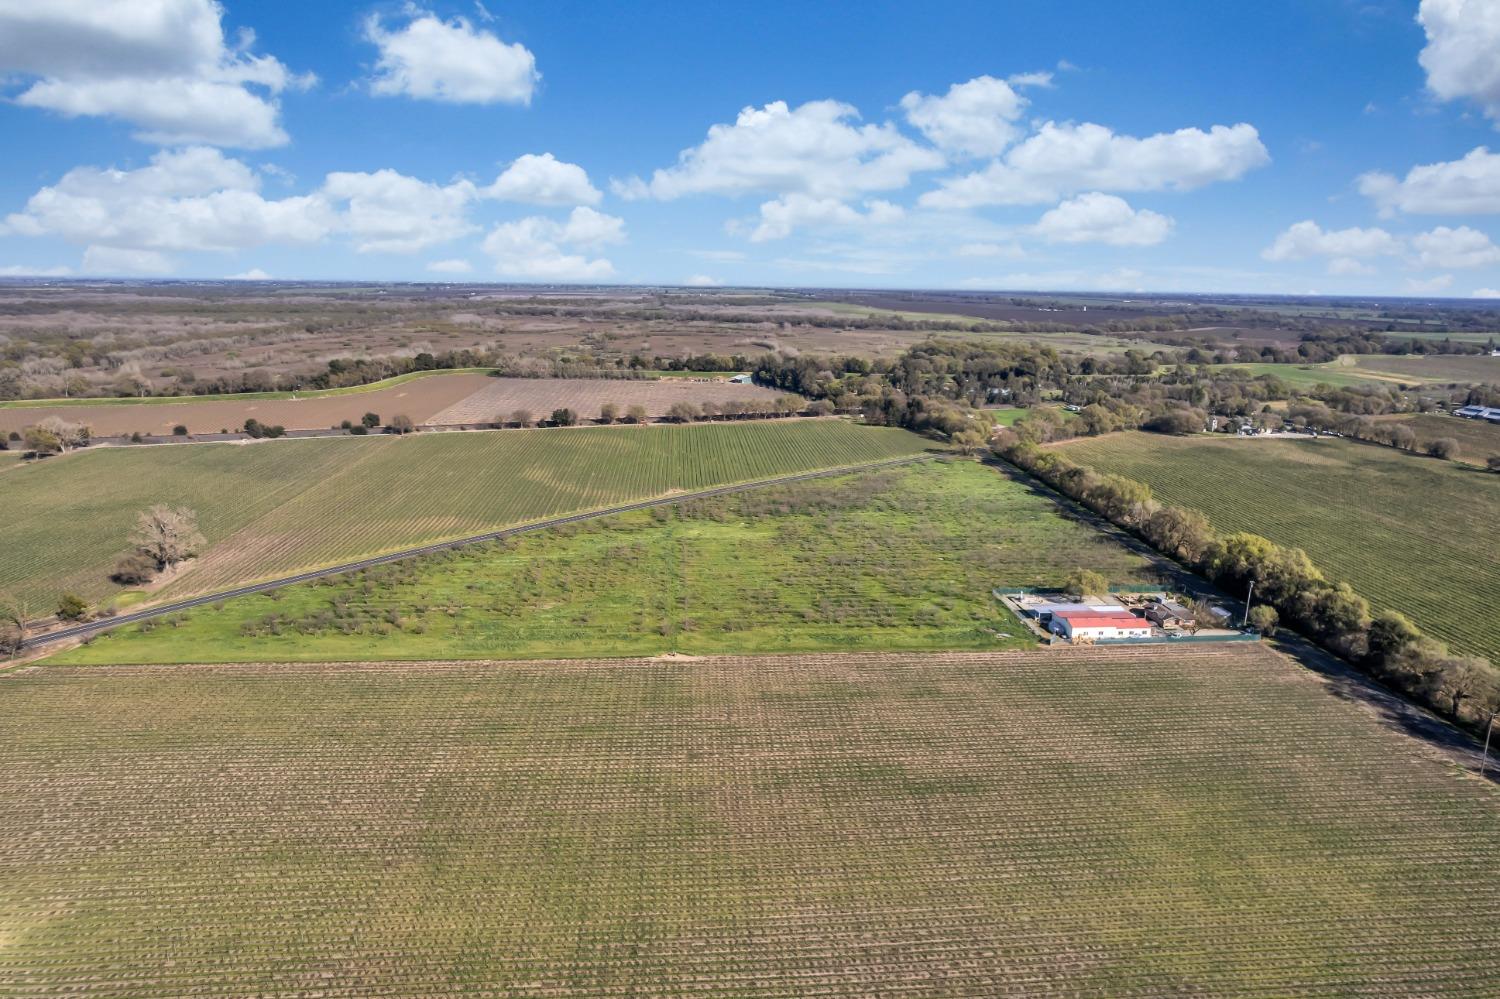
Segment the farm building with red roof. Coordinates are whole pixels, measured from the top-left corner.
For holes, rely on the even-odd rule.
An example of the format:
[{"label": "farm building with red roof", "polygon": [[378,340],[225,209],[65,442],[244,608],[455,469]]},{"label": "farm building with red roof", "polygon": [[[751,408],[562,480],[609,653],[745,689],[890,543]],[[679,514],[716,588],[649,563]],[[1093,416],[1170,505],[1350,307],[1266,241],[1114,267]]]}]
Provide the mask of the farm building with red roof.
[{"label": "farm building with red roof", "polygon": [[1053,614],[1051,622],[1052,630],[1070,641],[1092,641],[1131,638],[1148,638],[1152,636],[1153,630],[1151,623],[1125,610],[1107,612],[1068,612]]}]

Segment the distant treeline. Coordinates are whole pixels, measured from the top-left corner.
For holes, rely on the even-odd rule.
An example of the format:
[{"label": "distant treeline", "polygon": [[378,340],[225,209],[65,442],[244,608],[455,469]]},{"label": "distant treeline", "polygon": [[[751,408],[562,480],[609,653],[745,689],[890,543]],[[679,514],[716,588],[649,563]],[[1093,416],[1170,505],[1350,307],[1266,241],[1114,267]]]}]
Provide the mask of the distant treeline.
[{"label": "distant treeline", "polygon": [[1472,355],[1488,353],[1497,346],[1493,337],[1487,345],[1465,341],[1399,336],[1383,333],[1339,331],[1304,335],[1297,347],[1290,350],[1275,346],[1262,346],[1257,352],[1255,348],[1239,348],[1235,360],[1277,363],[1322,363],[1346,354],[1367,355],[1375,354],[1396,355]]}]

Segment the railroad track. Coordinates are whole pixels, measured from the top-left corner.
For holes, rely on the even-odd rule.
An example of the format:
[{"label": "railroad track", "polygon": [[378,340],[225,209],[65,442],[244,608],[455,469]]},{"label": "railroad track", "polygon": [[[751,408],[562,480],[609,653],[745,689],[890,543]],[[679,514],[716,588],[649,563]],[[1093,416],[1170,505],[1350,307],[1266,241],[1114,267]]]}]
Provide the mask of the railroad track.
[{"label": "railroad track", "polygon": [[921,462],[933,459],[935,454],[917,455],[758,480],[667,496],[544,520],[458,539],[409,548],[373,557],[326,567],[80,624],[30,637],[23,643],[22,650],[30,650],[75,639],[84,638],[126,625],[180,612],[241,596],[265,592],[303,582],[378,566],[418,556],[480,544],[608,516],[781,485]]}]

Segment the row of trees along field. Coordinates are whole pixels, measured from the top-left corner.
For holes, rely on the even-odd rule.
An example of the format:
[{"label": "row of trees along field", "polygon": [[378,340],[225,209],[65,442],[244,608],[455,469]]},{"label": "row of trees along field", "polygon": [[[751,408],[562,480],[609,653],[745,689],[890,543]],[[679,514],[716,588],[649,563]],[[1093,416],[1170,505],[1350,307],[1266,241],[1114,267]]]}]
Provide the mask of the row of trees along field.
[{"label": "row of trees along field", "polygon": [[[1476,728],[1500,706],[1500,676],[1483,658],[1455,656],[1396,611],[1372,613],[1368,602],[1345,583],[1332,583],[1301,549],[1283,547],[1252,533],[1217,534],[1205,515],[1198,511],[1157,503],[1148,484],[1117,475],[1101,473],[1026,439],[1025,429],[999,431],[993,445],[995,453],[1152,545],[1155,549],[1236,593],[1243,593],[1254,580],[1256,599],[1275,608],[1282,622],[1411,698],[1464,725]],[[1260,623],[1274,625],[1275,619],[1262,618]]]}]

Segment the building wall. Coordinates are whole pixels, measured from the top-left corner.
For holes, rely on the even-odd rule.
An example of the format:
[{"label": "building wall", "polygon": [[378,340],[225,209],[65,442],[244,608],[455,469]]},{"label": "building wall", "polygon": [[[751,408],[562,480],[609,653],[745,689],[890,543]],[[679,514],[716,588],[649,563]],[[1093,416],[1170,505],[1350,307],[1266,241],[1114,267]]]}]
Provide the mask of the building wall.
[{"label": "building wall", "polygon": [[1084,639],[1122,638],[1131,637],[1149,637],[1151,633],[1150,627],[1081,627],[1075,630],[1064,621],[1062,625],[1062,634],[1071,640]]}]

